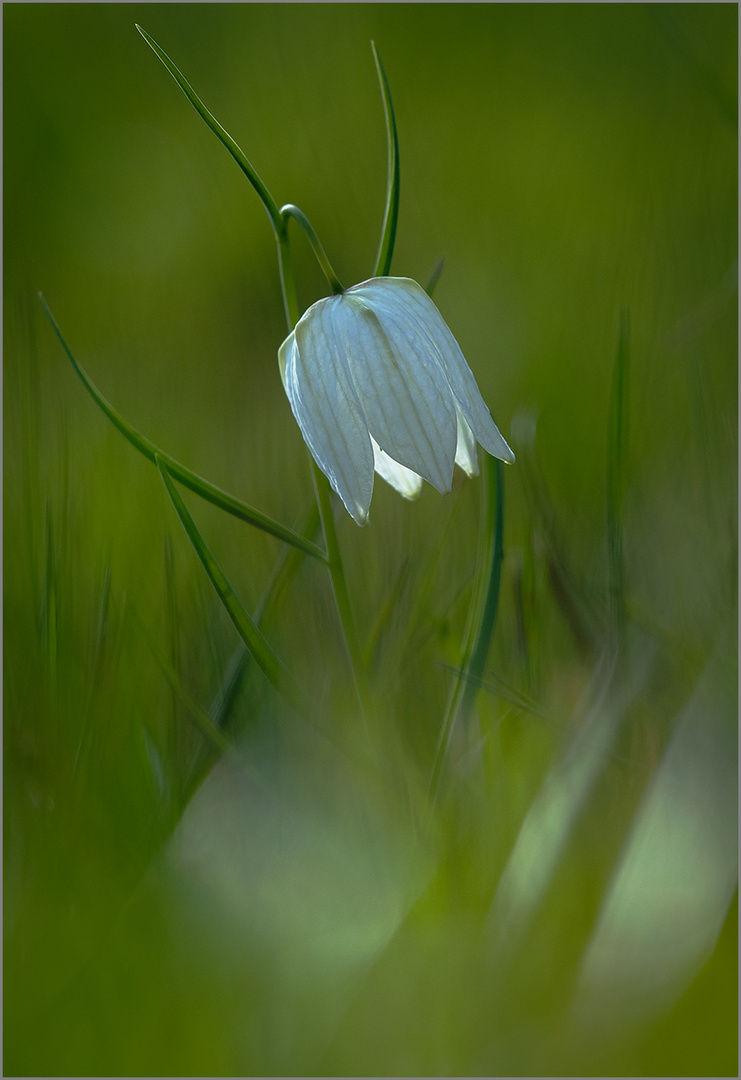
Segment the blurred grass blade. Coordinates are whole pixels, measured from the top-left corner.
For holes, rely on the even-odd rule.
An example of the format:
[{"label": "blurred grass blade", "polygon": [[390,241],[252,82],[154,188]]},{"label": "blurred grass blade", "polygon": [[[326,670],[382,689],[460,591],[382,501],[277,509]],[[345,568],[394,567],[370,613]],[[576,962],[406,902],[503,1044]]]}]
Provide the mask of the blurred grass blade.
[{"label": "blurred grass blade", "polygon": [[582,964],[573,1011],[591,1029],[608,1015],[611,1023],[640,1019],[669,1010],[713,952],[737,889],[738,864],[737,711],[737,641],[735,632],[724,634],[687,703],[676,718],[671,739],[642,802],[612,880]]},{"label": "blurred grass blade", "polygon": [[258,194],[268,214],[276,234],[280,233],[282,227],[278,206],[254,168],[238,145],[209,111],[174,63],[147,32],[136,23],[136,28],[169,72],[198,113],[236,162]]},{"label": "blurred grass blade", "polygon": [[435,265],[425,288],[426,292],[431,299],[441,276],[445,265],[445,258],[443,255]]},{"label": "blurred grass blade", "polygon": [[463,655],[462,667],[451,695],[442,728],[431,779],[431,795],[436,798],[444,763],[454,728],[458,722],[465,723],[469,716],[480,688],[497,616],[500,588],[503,551],[504,495],[504,469],[501,461],[484,452],[485,462],[485,477],[478,562],[478,575],[472,599],[470,620]]},{"label": "blurred grass blade", "polygon": [[[255,611],[254,622],[263,631],[271,625],[286,591],[303,563],[305,553],[297,548],[285,548],[278,560],[269,584]],[[232,655],[223,678],[209,709],[209,715],[215,726],[228,730],[236,701],[248,669],[251,652],[241,643]],[[319,527],[319,513],[317,503],[313,500],[298,530],[308,539],[314,538]]]},{"label": "blurred grass blade", "polygon": [[466,671],[466,679],[461,706],[461,714],[464,721],[471,710],[478,690],[477,682],[482,678],[496,622],[501,581],[501,571],[503,556],[504,496],[504,470],[502,461],[485,452],[486,506],[483,542],[485,549],[480,572],[482,576],[479,585],[479,590],[485,589],[484,604]]},{"label": "blurred grass blade", "polygon": [[113,407],[100,392],[70,350],[42,294],[38,294],[46,315],[65,352],[81,380],[97,404],[115,426],[131,444],[153,463],[158,455],[166,465],[171,475],[201,497],[229,513],[326,563],[326,555],[314,544],[225,492],[191,471],[161,450],[129,424]]},{"label": "blurred grass blade", "polygon": [[560,759],[547,775],[526,815],[505,868],[499,880],[488,918],[488,931],[492,947],[500,961],[509,959],[525,936],[532,919],[552,880],[578,817],[612,748],[613,742],[624,712],[624,705],[607,699],[614,672],[614,655],[603,658],[594,675],[593,684],[585,696],[595,699],[586,717]]},{"label": "blurred grass blade", "polygon": [[388,276],[391,268],[398,220],[400,193],[400,170],[398,140],[394,111],[388,81],[379,55],[374,42],[370,42],[378,75],[383,101],[387,135],[387,189],[383,223],[374,276]]},{"label": "blurred grass blade", "polygon": [[309,712],[309,702],[291,674],[276,655],[239,600],[200,534],[175,486],[173,479],[163,458],[158,453],[155,460],[166,488],[186,532],[204,568],[242,639],[271,683],[285,699],[301,713],[305,715]]},{"label": "blurred grass blade", "polygon": [[712,65],[706,62],[700,50],[694,33],[690,32],[682,25],[674,12],[666,9],[668,5],[654,3],[646,5],[647,12],[654,19],[670,45],[675,49],[679,59],[684,62],[685,71],[710,95],[723,117],[735,130],[738,126],[738,99],[736,90],[722,79]]},{"label": "blurred grass blade", "polygon": [[45,557],[44,578],[43,633],[46,650],[50,697],[51,701],[55,702],[56,698],[58,659],[58,589],[57,558],[51,504],[48,495],[45,501]]},{"label": "blurred grass blade", "polygon": [[394,615],[399,611],[399,604],[410,577],[411,565],[411,560],[407,557],[403,562],[386,598],[382,604],[367,636],[363,651],[363,661],[368,671],[377,663],[380,650],[380,643],[385,630],[391,625]]},{"label": "blurred grass blade", "polygon": [[516,435],[519,472],[531,512],[545,547],[545,562],[552,594],[571,631],[575,643],[583,659],[590,664],[598,657],[598,643],[602,637],[602,620],[594,610],[590,597],[590,590],[579,581],[572,564],[566,554],[567,547],[558,523],[554,506],[538,457],[535,442],[537,425],[534,416],[520,413],[513,422],[513,431]]},{"label": "blurred grass blade", "polygon": [[110,648],[112,636],[110,622],[111,566],[107,565],[104,572],[101,598],[98,616],[92,662],[88,679],[88,692],[86,705],[82,717],[79,739],[74,761],[74,771],[77,772],[89,739],[94,699],[105,668],[104,661],[107,647]]},{"label": "blurred grass blade", "polygon": [[186,688],[174,666],[170,663],[147,629],[142,619],[137,616],[137,622],[158,664],[166,678],[177,699],[182,703],[197,727],[213,748],[221,754],[233,755],[235,751],[231,741],[214,723],[212,719]]},{"label": "blurred grass blade", "polygon": [[622,662],[624,651],[625,621],[625,599],[623,537],[624,464],[627,433],[629,336],[630,332],[629,311],[623,310],[620,315],[619,338],[610,402],[608,426],[607,479],[607,527],[609,602],[611,633],[618,656],[618,667]]}]

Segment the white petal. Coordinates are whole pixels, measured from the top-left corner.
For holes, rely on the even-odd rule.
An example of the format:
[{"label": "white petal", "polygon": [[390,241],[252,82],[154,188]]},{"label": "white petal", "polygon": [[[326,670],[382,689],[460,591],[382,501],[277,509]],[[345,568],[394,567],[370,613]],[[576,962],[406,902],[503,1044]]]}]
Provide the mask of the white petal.
[{"label": "white petal", "polygon": [[458,438],[456,451],[455,462],[469,477],[478,475],[478,465],[477,444],[470,427],[457,406],[456,410],[458,426]]},{"label": "white petal", "polygon": [[[385,282],[404,283],[404,290],[382,286],[383,292],[390,307],[403,307],[408,319],[412,314],[425,340],[425,347],[436,355],[445,373],[456,402],[477,440],[489,453],[507,462],[514,462],[514,455],[497,428],[481,395],[473,375],[456,340],[434,303],[419,285],[410,279],[382,279],[374,279],[373,284]],[[380,290],[374,289],[375,296]]]},{"label": "white petal", "polygon": [[375,461],[375,471],[401,495],[410,500],[414,500],[418,498],[422,490],[423,480],[421,476],[395,461],[379,447],[375,440],[371,437]]},{"label": "white petal", "polygon": [[315,305],[305,314],[280,348],[279,358],[285,389],[295,417],[311,453],[356,522],[362,525],[367,521],[373,488],[374,460],[366,421],[344,361],[344,357],[323,317],[325,306],[340,298],[332,297]]},{"label": "white petal", "polygon": [[362,292],[350,289],[331,312],[336,336],[346,346],[348,366],[372,436],[394,460],[422,476],[441,492],[450,491],[456,438],[455,408],[449,385],[435,358],[431,358],[414,319],[405,310],[389,312],[382,297],[365,297]]}]

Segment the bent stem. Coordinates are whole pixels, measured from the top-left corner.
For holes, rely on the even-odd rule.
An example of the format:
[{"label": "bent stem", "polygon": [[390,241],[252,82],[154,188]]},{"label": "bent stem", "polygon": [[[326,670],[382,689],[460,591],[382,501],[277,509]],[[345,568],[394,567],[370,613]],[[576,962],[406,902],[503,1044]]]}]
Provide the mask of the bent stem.
[{"label": "bent stem", "polygon": [[334,294],[340,294],[345,291],[338,279],[331,265],[324,249],[314,229],[306,215],[295,204],[286,204],[281,208],[280,213],[282,221],[286,226],[289,218],[296,220],[306,235],[319,264]]}]

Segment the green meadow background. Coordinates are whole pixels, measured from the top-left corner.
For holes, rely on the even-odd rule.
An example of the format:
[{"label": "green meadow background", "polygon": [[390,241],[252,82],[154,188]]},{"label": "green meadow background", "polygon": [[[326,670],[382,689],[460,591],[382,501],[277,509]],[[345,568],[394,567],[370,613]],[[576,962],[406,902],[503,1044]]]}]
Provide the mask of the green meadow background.
[{"label": "green meadow background", "polygon": [[[4,5],[4,1065],[5,1075],[737,1075],[737,6],[733,4],[8,4]],[[452,494],[406,503],[378,479],[369,524],[361,531],[337,503],[338,533],[375,704],[362,727],[325,571],[309,558],[291,561],[264,630],[315,704],[311,723],[293,713],[242,655],[239,639],[191,548],[157,472],[96,409],[53,335],[36,295],[42,291],[71,348],[104,394],[134,426],[190,468],[286,525],[298,528],[313,499],[309,460],[280,383],[276,352],[286,333],[271,227],[253,191],[135,29],[137,21],[161,44],[250,159],[279,203],[296,202],[311,219],[343,283],[372,275],[386,192],[385,126],[370,44],[375,40],[391,84],[400,141],[402,198],[393,273],[426,282],[444,256],[436,297],[518,462],[505,470],[504,551],[497,623],[472,717],[453,733],[436,801],[428,792],[446,702],[460,667],[476,569],[482,484],[457,474]],[[184,492],[198,526],[248,611],[257,611],[285,551],[279,542]],[[298,229],[292,243],[302,308],[328,292]],[[222,758],[198,727],[208,714],[237,748]]]}]

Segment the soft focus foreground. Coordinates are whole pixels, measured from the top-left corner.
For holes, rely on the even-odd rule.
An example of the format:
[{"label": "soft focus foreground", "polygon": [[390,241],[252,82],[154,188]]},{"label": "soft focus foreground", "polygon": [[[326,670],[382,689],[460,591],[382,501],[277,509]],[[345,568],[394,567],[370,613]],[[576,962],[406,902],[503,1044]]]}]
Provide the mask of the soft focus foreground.
[{"label": "soft focus foreground", "polygon": [[[734,5],[16,5],[5,5],[4,703],[5,1073],[19,1075],[564,1075],[730,1075],[736,1073],[736,563],[736,9]],[[518,462],[506,470],[505,545],[498,623],[471,721],[454,729],[434,803],[429,790],[446,700],[461,659],[478,545],[479,481],[456,472],[452,494],[407,503],[379,481],[364,531],[338,509],[338,532],[372,685],[372,707],[360,717],[324,569],[306,559],[264,630],[316,706],[314,724],[291,713],[253,666],[242,667],[238,640],[182,531],[157,474],[99,414],[76,378],[34,299],[42,288],[73,349],[102,390],[135,425],[188,466],[288,525],[300,524],[313,498],[308,457],[281,386],[275,351],[285,335],[273,240],[253,192],[133,30],[138,20],[165,46],[280,197],[297,201],[311,218],[343,282],[370,275],[384,202],[384,127],[368,41],[377,40],[392,87],[402,149],[401,217],[393,272],[426,281],[441,255],[448,261],[434,296]],[[192,515],[250,611],[258,609],[284,549],[185,492]],[[302,306],[327,293],[309,250],[294,243]],[[239,754],[219,760],[198,726],[203,713],[220,717]]]}]

